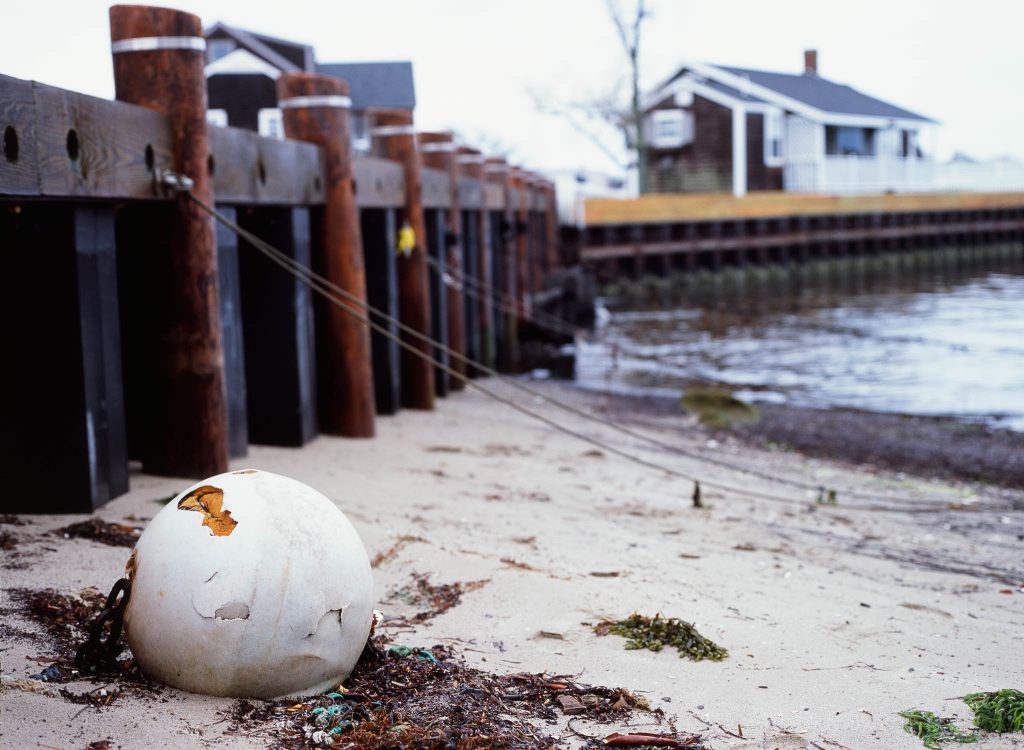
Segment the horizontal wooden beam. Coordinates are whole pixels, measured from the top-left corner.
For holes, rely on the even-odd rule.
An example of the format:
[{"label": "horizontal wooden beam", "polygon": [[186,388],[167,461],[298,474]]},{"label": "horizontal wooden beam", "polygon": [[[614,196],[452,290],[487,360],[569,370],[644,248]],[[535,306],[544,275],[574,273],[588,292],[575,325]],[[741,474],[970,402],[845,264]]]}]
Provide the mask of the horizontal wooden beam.
[{"label": "horizontal wooden beam", "polygon": [[[146,201],[168,200],[169,195],[159,186],[157,175],[172,164],[170,131],[166,116],[150,109],[73,92],[30,81],[0,75],[0,125],[4,149],[0,157],[0,196]],[[224,205],[323,205],[323,155],[317,146],[299,141],[268,138],[240,128],[209,126],[210,158],[206,168],[212,172],[215,200]],[[381,159],[357,156],[354,166],[359,207],[387,207],[403,205],[404,184],[400,165]],[[447,197],[447,179],[443,184],[436,187]]]},{"label": "horizontal wooden beam", "polygon": [[447,174],[440,170],[424,167],[421,171],[422,195],[422,204],[424,208],[449,208],[451,204],[451,193],[449,187],[449,178]]},{"label": "horizontal wooden beam", "polygon": [[845,196],[789,193],[781,191],[765,191],[738,197],[720,193],[688,194],[652,194],[630,199],[590,198],[585,201],[585,217],[588,226],[598,225],[767,218],[832,214],[892,213],[907,212],[973,210],[1024,206],[1024,193],[945,193],[850,195]]},{"label": "horizontal wooden beam", "polygon": [[362,208],[383,208],[404,206],[405,182],[403,169],[401,164],[381,158],[365,156],[356,156],[354,160],[354,169],[357,205]]},{"label": "horizontal wooden beam", "polygon": [[580,256],[585,262],[626,257],[740,250],[773,247],[888,239],[934,237],[939,238],[976,234],[1024,231],[1024,219],[1006,219],[1001,220],[967,221],[953,223],[810,230],[726,237],[697,237],[669,241],[629,242],[588,246],[581,249]]}]

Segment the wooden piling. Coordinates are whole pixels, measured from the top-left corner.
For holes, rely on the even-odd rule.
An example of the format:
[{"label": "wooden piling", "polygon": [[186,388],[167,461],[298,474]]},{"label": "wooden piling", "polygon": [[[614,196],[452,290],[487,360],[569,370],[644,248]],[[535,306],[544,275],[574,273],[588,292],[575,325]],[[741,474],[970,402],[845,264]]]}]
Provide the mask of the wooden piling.
[{"label": "wooden piling", "polygon": [[[312,257],[314,270],[362,302],[368,300],[359,220],[354,191],[348,83],[335,78],[314,73],[285,72],[277,80],[278,103],[282,111],[284,130],[287,137],[318,144],[324,155],[324,207],[317,215]],[[373,437],[375,416],[369,329],[344,310],[324,299],[318,297],[315,302],[317,381],[320,427],[322,432],[350,437]]]},{"label": "wooden piling", "polygon": [[[483,286],[478,286],[476,294],[471,296],[468,306],[473,310],[479,326],[480,350],[480,362],[489,368],[493,368],[495,363],[494,316],[493,304],[484,290],[490,286],[493,273],[492,266],[494,235],[491,213],[486,204],[486,200],[482,199],[478,214],[479,230],[478,250],[475,265],[475,278]],[[487,177],[485,170],[485,158],[479,150],[462,146],[458,151],[458,158],[464,175],[480,182],[482,193]]]},{"label": "wooden piling", "polygon": [[[444,172],[450,176],[451,203],[448,212],[446,248],[446,266],[453,282],[448,289],[448,307],[447,326],[450,349],[458,355],[466,356],[464,302],[460,278],[463,272],[461,211],[458,192],[458,179],[459,173],[455,152],[454,135],[449,132],[423,132],[418,134],[417,138],[424,165]],[[464,360],[453,356],[449,366],[460,375],[467,375],[467,370]],[[452,377],[449,384],[451,390],[464,389],[464,381],[458,377]]]},{"label": "wooden piling", "polygon": [[511,188],[513,219],[515,241],[513,275],[515,282],[517,310],[521,317],[530,315],[529,226],[528,191],[526,172],[514,166],[511,171]]},{"label": "wooden piling", "polygon": [[[226,471],[228,464],[228,435],[224,388],[224,361],[219,313],[217,260],[212,219],[184,195],[177,195],[171,222],[149,228],[153,235],[169,235],[172,241],[160,298],[149,303],[161,307],[152,335],[158,339],[158,357],[145,374],[150,398],[135,407],[148,410],[143,463],[146,472],[199,478]],[[167,115],[171,129],[174,170],[193,180],[192,195],[211,205],[213,201],[208,159],[203,29],[199,17],[179,11],[145,6],[115,5],[109,10],[116,98],[157,110]]]},{"label": "wooden piling", "polygon": [[[489,274],[490,242],[490,218],[483,199],[484,165],[485,158],[479,150],[461,145],[456,151],[456,159],[460,178],[478,183],[480,193],[480,206],[463,212],[463,226],[467,239],[463,244],[463,273],[472,280],[463,285],[466,344],[468,354],[471,358],[488,366],[493,366],[492,318],[486,295],[481,292],[479,283],[485,283]],[[475,377],[481,373],[477,368],[469,368],[469,374]],[[472,236],[473,242],[467,240]]]},{"label": "wooden piling", "polygon": [[[411,229],[413,240],[412,247],[392,248],[397,253],[399,308],[399,317],[402,323],[427,336],[431,334],[430,305],[427,258],[427,237],[422,202],[421,168],[422,163],[416,144],[412,113],[406,110],[373,110],[371,132],[374,154],[402,163],[405,180],[405,206],[400,218],[399,236],[405,228]],[[430,363],[403,348],[400,355],[402,405],[414,409],[433,409],[435,394],[434,369]],[[403,333],[401,337],[426,356],[432,356],[433,352],[429,343],[417,340]]]},{"label": "wooden piling", "polygon": [[492,157],[486,160],[484,168],[488,180],[499,188],[502,196],[501,209],[491,217],[494,222],[491,275],[489,281],[494,294],[492,308],[495,321],[495,362],[499,371],[508,372],[514,371],[518,358],[517,323],[513,308],[506,303],[515,300],[515,264],[514,213],[512,207],[511,169],[504,158]]},{"label": "wooden piling", "polygon": [[547,272],[551,274],[560,269],[562,264],[559,246],[559,222],[556,190],[553,182],[544,180],[541,187],[544,204],[544,229],[546,241],[546,260]]}]

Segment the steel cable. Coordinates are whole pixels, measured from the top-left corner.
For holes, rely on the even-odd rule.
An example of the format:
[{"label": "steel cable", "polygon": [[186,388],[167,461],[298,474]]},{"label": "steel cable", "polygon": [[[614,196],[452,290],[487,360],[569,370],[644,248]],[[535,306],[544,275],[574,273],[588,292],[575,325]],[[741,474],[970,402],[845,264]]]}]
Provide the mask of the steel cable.
[{"label": "steel cable", "polygon": [[[555,429],[639,465],[712,488],[745,496],[790,504],[807,505],[805,501],[736,486],[721,482],[702,480],[673,468],[642,458],[594,437],[565,426],[483,386],[419,349],[349,305],[354,305],[394,325],[404,333],[465,362],[515,388],[569,412],[612,428],[624,434],[698,461],[714,464],[730,470],[744,472],[775,483],[792,485],[802,489],[821,491],[821,486],[788,479],[706,458],[622,426],[612,421],[557,400],[470,359],[395,319],[307,268],[245,229],[186,190],[189,198],[220,223],[247,241],[258,251],[312,289],[371,329],[483,394]],[[921,512],[920,505],[906,506],[842,506],[848,510],[861,510],[907,512]],[[860,497],[878,500],[878,496],[856,493]],[[915,501],[900,498],[904,503]]]}]

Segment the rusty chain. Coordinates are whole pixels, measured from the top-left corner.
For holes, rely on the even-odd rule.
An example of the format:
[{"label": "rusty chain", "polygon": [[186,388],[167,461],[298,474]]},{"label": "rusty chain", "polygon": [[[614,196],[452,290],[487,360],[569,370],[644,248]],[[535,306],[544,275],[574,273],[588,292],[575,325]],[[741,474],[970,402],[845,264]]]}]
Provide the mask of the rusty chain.
[{"label": "rusty chain", "polygon": [[[88,628],[89,635],[76,651],[74,662],[77,667],[85,672],[109,671],[118,669],[118,657],[121,651],[119,640],[124,626],[124,614],[131,592],[131,582],[126,578],[121,578],[113,586],[99,615],[93,619]],[[104,630],[109,623],[109,631],[104,639]]]}]

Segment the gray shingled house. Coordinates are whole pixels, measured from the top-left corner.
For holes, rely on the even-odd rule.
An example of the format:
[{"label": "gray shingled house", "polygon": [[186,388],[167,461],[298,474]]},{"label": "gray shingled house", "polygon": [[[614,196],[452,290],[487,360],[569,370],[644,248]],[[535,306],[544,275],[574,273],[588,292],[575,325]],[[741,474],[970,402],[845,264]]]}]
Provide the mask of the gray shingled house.
[{"label": "gray shingled house", "polygon": [[211,122],[259,131],[263,135],[281,137],[281,115],[276,106],[275,80],[282,71],[318,72],[346,80],[349,84],[353,118],[353,141],[357,151],[366,152],[369,148],[365,112],[369,107],[386,107],[410,110],[416,108],[412,63],[407,61],[338,63],[317,63],[312,46],[256,33],[218,23],[205,31],[207,50],[206,74]]},{"label": "gray shingled house", "polygon": [[645,192],[730,192],[739,196],[754,190],[783,190],[796,192],[850,194],[933,190],[935,165],[924,145],[935,121],[818,75],[816,50],[805,52],[805,71],[799,75],[689,62],[647,96],[644,103],[648,154],[648,184],[641,189]]}]

